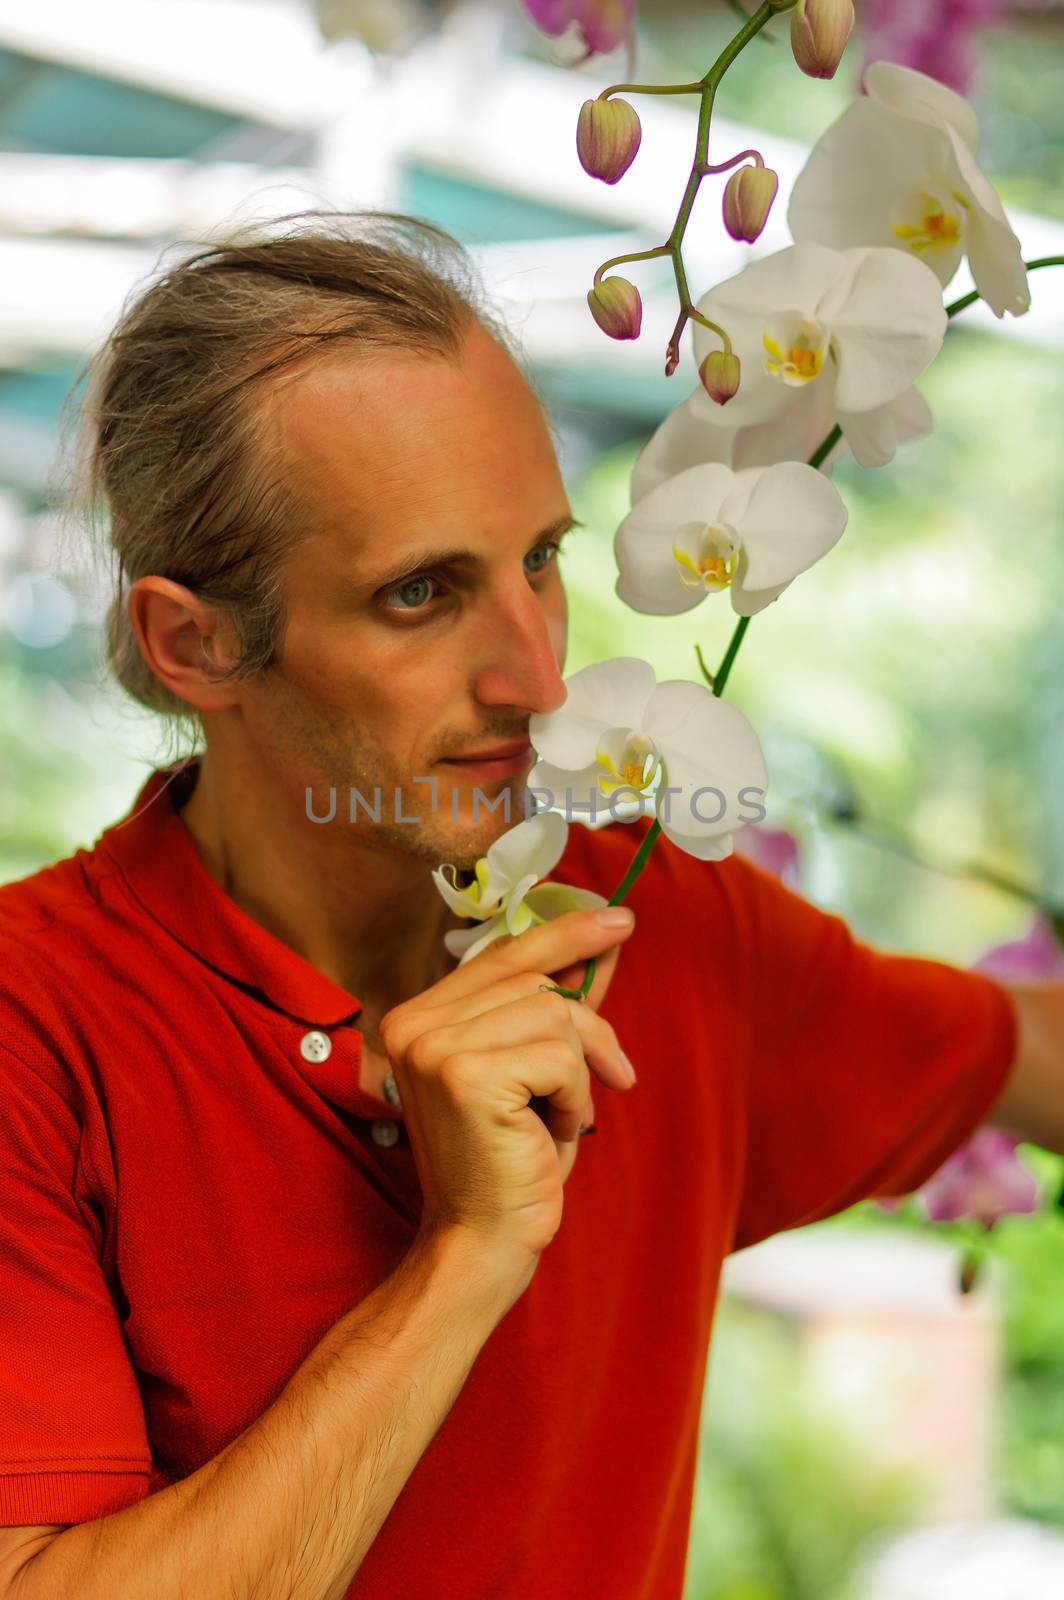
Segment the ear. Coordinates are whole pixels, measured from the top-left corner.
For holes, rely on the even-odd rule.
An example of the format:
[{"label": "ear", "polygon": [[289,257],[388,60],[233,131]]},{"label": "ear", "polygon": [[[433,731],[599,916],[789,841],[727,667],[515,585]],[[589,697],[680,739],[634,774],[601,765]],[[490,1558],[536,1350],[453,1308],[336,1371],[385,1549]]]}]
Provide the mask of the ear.
[{"label": "ear", "polygon": [[146,663],[168,689],[202,713],[223,710],[235,703],[239,692],[237,684],[215,684],[214,676],[234,661],[234,632],[215,605],[198,597],[192,590],[172,580],[153,575],[137,579],[131,586],[127,603],[129,619]]}]

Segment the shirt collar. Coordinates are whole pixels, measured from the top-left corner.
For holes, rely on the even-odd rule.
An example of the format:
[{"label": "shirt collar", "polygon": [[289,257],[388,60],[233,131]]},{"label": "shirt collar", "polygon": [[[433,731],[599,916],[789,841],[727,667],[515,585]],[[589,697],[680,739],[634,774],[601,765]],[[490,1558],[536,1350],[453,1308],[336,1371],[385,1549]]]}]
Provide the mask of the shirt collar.
[{"label": "shirt collar", "polygon": [[154,770],[141,788],[128,815],[104,831],[95,845],[117,868],[133,896],[156,921],[193,954],[231,980],[256,990],[274,1007],[308,1023],[329,1027],[348,1020],[362,1009],[362,1002],[250,917],[216,882],[204,865],[192,835],[179,814],[179,807],[192,792],[200,766],[198,756],[169,767]]}]

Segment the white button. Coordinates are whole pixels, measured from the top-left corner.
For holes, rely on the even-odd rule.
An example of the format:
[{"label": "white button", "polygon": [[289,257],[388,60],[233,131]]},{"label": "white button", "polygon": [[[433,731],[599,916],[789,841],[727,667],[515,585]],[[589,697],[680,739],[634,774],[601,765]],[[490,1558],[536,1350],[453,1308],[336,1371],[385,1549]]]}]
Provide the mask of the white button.
[{"label": "white button", "polygon": [[316,1063],[324,1061],[331,1055],[332,1043],[328,1035],[318,1030],[311,1030],[304,1035],[300,1042],[300,1053],[305,1060]]},{"label": "white button", "polygon": [[385,1078],[383,1085],[383,1098],[399,1110],[401,1103],[397,1087],[393,1074],[389,1071]]},{"label": "white button", "polygon": [[384,1147],[390,1147],[395,1145],[399,1138],[399,1126],[395,1121],[387,1119],[380,1119],[373,1122],[371,1130],[371,1135],[375,1143]]}]

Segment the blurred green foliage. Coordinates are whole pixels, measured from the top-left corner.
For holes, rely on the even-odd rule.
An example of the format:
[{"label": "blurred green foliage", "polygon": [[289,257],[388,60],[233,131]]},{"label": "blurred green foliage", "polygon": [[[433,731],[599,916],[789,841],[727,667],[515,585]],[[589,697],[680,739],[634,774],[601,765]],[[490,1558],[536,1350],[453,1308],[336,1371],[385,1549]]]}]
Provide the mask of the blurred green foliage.
[{"label": "blurred green foliage", "polygon": [[852,1581],[871,1540],[913,1525],[918,1519],[921,1486],[910,1475],[871,1468],[849,1433],[814,1410],[802,1394],[800,1357],[796,1343],[776,1317],[724,1298],[717,1308],[705,1401],[703,1444],[694,1508],[685,1600],[859,1600]]}]

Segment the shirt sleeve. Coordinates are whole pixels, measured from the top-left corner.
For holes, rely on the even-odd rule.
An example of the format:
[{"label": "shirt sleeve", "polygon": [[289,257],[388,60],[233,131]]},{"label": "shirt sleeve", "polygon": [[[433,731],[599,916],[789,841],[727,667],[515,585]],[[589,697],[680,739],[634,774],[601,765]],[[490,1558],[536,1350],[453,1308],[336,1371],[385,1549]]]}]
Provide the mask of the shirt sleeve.
[{"label": "shirt sleeve", "polygon": [[96,1519],[146,1497],[152,1464],[139,1388],[100,1261],[98,1229],[84,1200],[79,1117],[56,1079],[30,1068],[8,1049],[0,1048],[0,1393],[0,1525],[67,1524]]},{"label": "shirt sleeve", "polygon": [[732,1249],[738,1250],[786,1229],[821,1220],[869,1197],[903,1195],[921,1186],[973,1132],[1000,1096],[1015,1058],[1018,1025],[1008,992],[991,977],[934,959],[879,951],[858,940],[841,917],[815,907],[765,870],[738,856],[726,863],[740,968],[736,976],[749,1015],[741,1097],[745,1107],[746,1145]]}]

